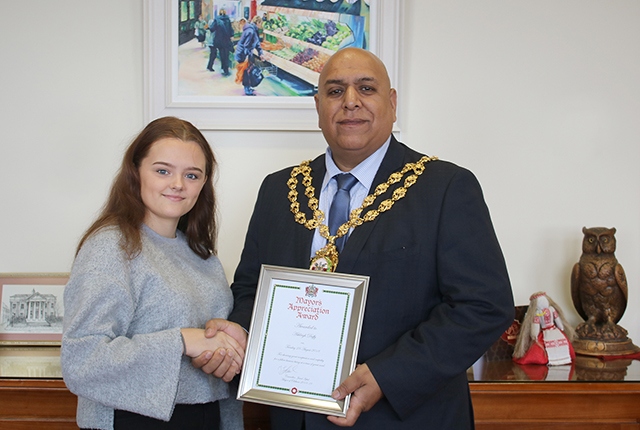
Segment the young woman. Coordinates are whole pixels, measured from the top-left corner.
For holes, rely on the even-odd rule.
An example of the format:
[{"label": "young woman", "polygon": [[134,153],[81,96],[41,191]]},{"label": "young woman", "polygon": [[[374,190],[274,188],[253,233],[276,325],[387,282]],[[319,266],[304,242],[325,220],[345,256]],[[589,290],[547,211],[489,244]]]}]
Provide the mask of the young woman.
[{"label": "young woman", "polygon": [[[203,328],[210,318],[226,318],[232,307],[233,300],[221,263],[215,255],[217,227],[215,220],[216,201],[212,182],[216,161],[207,141],[191,123],[167,116],[151,122],[135,139],[125,153],[121,168],[113,183],[109,197],[100,215],[81,239],[64,296],[65,313],[61,355],[63,377],[69,389],[78,396],[77,422],[80,428],[106,429],[220,429],[220,414],[229,419],[224,428],[242,428],[241,408],[235,400],[220,401],[229,396],[227,382],[193,367],[190,358],[213,352],[235,358],[234,368],[239,369],[244,353],[242,342],[222,332],[207,340]],[[228,406],[234,412],[226,413]]]}]

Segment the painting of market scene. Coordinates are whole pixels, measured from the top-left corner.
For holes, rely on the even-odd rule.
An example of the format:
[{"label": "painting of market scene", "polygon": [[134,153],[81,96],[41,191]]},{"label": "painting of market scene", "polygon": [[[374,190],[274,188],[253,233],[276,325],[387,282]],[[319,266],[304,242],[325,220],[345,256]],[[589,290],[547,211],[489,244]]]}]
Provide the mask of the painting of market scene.
[{"label": "painting of market scene", "polygon": [[341,47],[351,46],[369,49],[369,19],[372,0],[252,0],[231,1],[211,0],[185,1],[179,0],[178,7],[177,96],[278,96],[299,97],[312,96],[317,90],[319,75],[327,59]]}]

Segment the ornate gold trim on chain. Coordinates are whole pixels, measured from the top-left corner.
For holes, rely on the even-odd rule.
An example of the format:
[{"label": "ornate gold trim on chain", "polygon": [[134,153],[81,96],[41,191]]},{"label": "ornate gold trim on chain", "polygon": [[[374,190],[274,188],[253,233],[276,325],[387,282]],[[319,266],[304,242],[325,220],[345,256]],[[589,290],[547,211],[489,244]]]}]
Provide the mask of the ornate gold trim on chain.
[{"label": "ornate gold trim on chain", "polygon": [[[373,221],[378,215],[391,209],[395,203],[406,195],[407,189],[413,185],[424,171],[424,164],[439,159],[436,157],[424,156],[415,163],[407,163],[401,171],[392,173],[386,182],[378,185],[372,194],[367,196],[360,207],[351,211],[349,220],[340,226],[334,236],[330,235],[328,226],[324,224],[325,214],[318,208],[319,200],[315,196],[315,189],[312,185],[311,169],[309,165],[310,160],[304,161],[298,166],[293,168],[287,183],[289,189],[288,198],[291,203],[290,208],[296,222],[311,230],[319,228],[320,235],[328,241],[325,247],[316,252],[316,256],[311,261],[311,270],[335,271],[338,261],[338,253],[334,243],[336,239],[346,234],[349,230],[369,221]],[[305,187],[305,195],[308,199],[308,206],[314,214],[309,220],[304,213],[300,211],[297,188],[299,175],[302,175],[302,183]],[[361,216],[364,209],[372,205],[378,197],[386,192],[390,186],[401,181],[404,176],[410,171],[414,171],[404,179],[404,184],[394,190],[391,197],[382,201],[376,209],[371,209]]]}]

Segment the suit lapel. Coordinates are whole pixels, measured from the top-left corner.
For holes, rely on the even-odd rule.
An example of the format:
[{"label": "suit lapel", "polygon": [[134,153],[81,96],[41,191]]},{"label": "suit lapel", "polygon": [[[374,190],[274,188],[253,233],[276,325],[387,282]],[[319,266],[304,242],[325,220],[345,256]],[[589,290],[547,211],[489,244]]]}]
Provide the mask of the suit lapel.
[{"label": "suit lapel", "polygon": [[[342,252],[339,257],[337,272],[352,273],[353,267],[360,253],[379,220],[379,217],[372,221],[364,223],[354,229],[348,239]],[[392,134],[389,147],[374,178],[369,194],[373,193],[377,185],[386,181],[392,173],[401,169],[405,161],[406,147],[398,142]],[[370,208],[377,207],[380,201],[376,201]]]}]

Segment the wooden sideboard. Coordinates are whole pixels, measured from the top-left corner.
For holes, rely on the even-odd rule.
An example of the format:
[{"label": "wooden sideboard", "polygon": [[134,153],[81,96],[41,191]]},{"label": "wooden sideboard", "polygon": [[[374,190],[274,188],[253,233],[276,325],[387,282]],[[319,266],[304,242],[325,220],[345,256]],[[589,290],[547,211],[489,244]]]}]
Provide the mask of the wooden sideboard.
[{"label": "wooden sideboard", "polygon": [[[640,382],[470,382],[477,430],[548,429],[640,430]],[[6,379],[0,380],[0,430],[32,430],[36,429],[59,430],[78,429],[75,422],[76,397],[67,390],[61,379]],[[247,430],[270,430],[267,406],[246,403],[245,408],[245,422]]]},{"label": "wooden sideboard", "polygon": [[[468,372],[477,430],[510,430],[515,428],[525,430],[544,429],[593,430],[640,430],[640,360],[617,360],[601,364],[597,361],[581,366],[572,366],[564,372],[545,370],[546,366],[523,370],[510,362],[486,363],[480,368],[475,367]],[[37,429],[56,430],[77,429],[75,422],[76,397],[68,391],[60,377],[43,374],[28,379],[13,375],[7,376],[6,372],[0,374],[0,430],[32,430]],[[267,407],[259,404],[245,403],[245,429],[250,430],[270,430]],[[56,372],[55,367],[47,360],[48,372]]]},{"label": "wooden sideboard", "polygon": [[640,382],[477,382],[470,384],[477,430],[511,430],[516,428],[522,430],[544,429],[583,430],[640,430]]},{"label": "wooden sideboard", "polygon": [[39,429],[56,430],[79,429],[75,423],[75,417],[77,397],[69,392],[61,379],[24,379],[0,378],[0,430],[28,430]]},{"label": "wooden sideboard", "polygon": [[640,430],[640,361],[624,359],[609,361],[602,361],[596,358],[578,356],[572,365],[551,367],[536,365],[520,366],[508,360],[477,363],[468,372],[477,430],[510,430],[516,428],[524,430],[542,429],[609,430]]},{"label": "wooden sideboard", "polygon": [[[67,389],[62,379],[24,379],[0,377],[0,430],[78,430],[75,420],[77,397]],[[246,403],[244,413],[246,430],[270,430],[268,407],[263,405]]]}]

